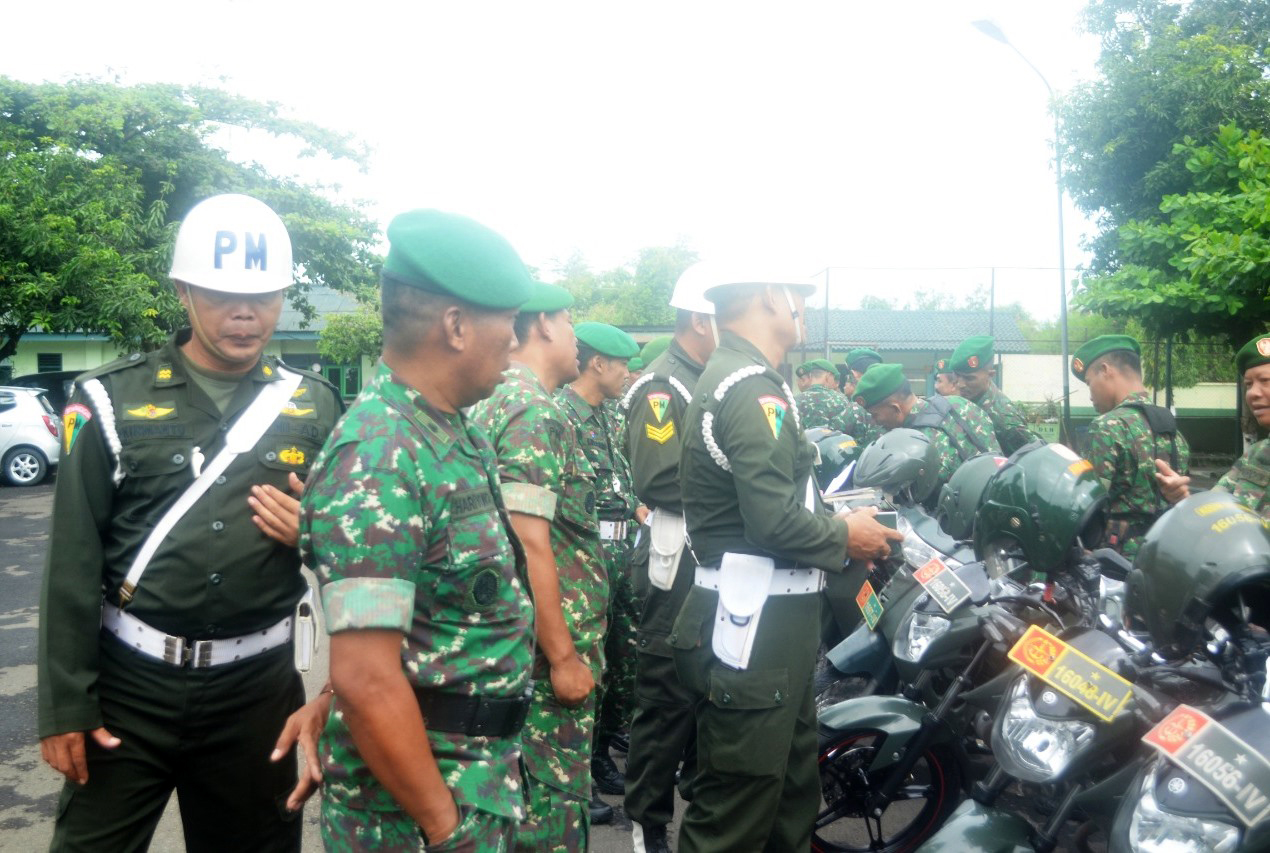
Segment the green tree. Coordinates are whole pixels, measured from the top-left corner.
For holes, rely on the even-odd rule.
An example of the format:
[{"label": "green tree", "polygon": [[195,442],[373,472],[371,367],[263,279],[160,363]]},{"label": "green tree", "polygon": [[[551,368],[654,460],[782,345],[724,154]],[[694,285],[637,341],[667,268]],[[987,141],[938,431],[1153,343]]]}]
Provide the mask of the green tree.
[{"label": "green tree", "polygon": [[228,127],[263,132],[294,143],[298,156],[320,156],[365,164],[365,149],[321,127],[285,118],[276,105],[259,103],[210,89],[160,85],[122,87],[108,83],[30,84],[0,77],[0,360],[12,354],[25,331],[37,326],[49,332],[105,333],[121,346],[153,346],[181,321],[182,315],[165,279],[177,222],[200,199],[219,192],[244,192],[261,198],[281,214],[292,236],[298,285],[291,302],[311,318],[305,290],[314,284],[354,290],[373,282],[380,261],[374,251],[377,228],[360,206],[333,201],[324,188],[271,174],[259,164],[238,162],[216,140]]},{"label": "green tree", "polygon": [[336,314],[328,318],[326,325],[319,335],[318,350],[322,357],[337,364],[359,364],[361,356],[377,357],[383,349],[383,333],[382,318],[378,298],[371,302],[362,302],[355,312]]},{"label": "green tree", "polygon": [[579,320],[604,322],[620,326],[668,325],[674,322],[675,311],[668,306],[674,285],[680,274],[697,259],[697,253],[681,241],[673,246],[644,248],[627,264],[602,273],[592,271],[581,255],[576,253],[555,266],[556,282],[574,294],[575,304],[572,314]]}]

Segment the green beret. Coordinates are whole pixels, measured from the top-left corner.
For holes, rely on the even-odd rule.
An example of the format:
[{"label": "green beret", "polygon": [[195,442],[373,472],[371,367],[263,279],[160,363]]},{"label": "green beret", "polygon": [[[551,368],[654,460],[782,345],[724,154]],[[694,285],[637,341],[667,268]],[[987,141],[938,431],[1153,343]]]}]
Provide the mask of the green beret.
[{"label": "green beret", "polygon": [[872,363],[879,363],[883,361],[881,355],[872,349],[866,348],[858,348],[849,351],[846,356],[846,362],[849,367],[854,370],[860,369],[858,362],[864,358],[872,359]]},{"label": "green beret", "polygon": [[966,372],[989,367],[992,361],[994,340],[993,336],[981,335],[968,338],[958,345],[948,360],[949,369],[955,372]]},{"label": "green beret", "polygon": [[1239,350],[1236,356],[1236,365],[1241,376],[1248,368],[1270,363],[1270,333],[1257,336],[1252,339]]},{"label": "green beret", "polygon": [[613,358],[631,358],[639,354],[639,346],[631,336],[617,327],[608,324],[596,322],[588,322],[575,325],[574,329],[577,341],[602,355]]},{"label": "green beret", "polygon": [[667,349],[672,339],[670,335],[664,335],[649,340],[643,347],[639,355],[645,365],[649,365]]},{"label": "green beret", "polygon": [[814,370],[821,370],[828,373],[837,379],[839,375],[837,369],[832,363],[825,359],[814,359],[803,363],[796,368],[796,375],[803,376]]},{"label": "green beret", "polygon": [[479,306],[492,309],[508,309],[520,306],[530,298],[532,281],[520,257],[505,239],[490,229],[467,217],[435,210],[420,209],[403,213],[395,217],[388,226],[389,251],[382,272],[401,283],[431,292],[452,295]]},{"label": "green beret", "polygon": [[573,297],[567,290],[559,286],[531,280],[531,293],[528,299],[519,308],[519,313],[552,313],[571,307],[573,303]]},{"label": "green beret", "polygon": [[857,385],[854,400],[867,409],[880,403],[899,389],[906,379],[901,365],[894,363],[880,363],[872,365],[863,373]]},{"label": "green beret", "polygon": [[628,370],[632,372],[642,371],[644,367],[644,363],[641,357],[637,355],[628,360]]},{"label": "green beret", "polygon": [[1071,360],[1071,371],[1079,380],[1084,381],[1087,369],[1096,359],[1110,352],[1117,351],[1130,351],[1140,356],[1140,346],[1137,340],[1130,336],[1124,335],[1102,335],[1088,341],[1076,350]]},{"label": "green beret", "polygon": [[947,373],[952,372],[948,366],[949,362],[949,358],[941,358],[936,361],[934,367],[934,373]]}]

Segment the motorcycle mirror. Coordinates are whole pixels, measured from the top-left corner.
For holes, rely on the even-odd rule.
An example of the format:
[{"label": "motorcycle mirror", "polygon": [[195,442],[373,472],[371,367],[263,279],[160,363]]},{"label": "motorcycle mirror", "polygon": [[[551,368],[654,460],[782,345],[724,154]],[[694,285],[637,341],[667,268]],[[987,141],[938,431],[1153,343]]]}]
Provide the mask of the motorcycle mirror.
[{"label": "motorcycle mirror", "polygon": [[1094,551],[1093,556],[1098,562],[1102,574],[1110,579],[1123,582],[1127,579],[1132,567],[1132,563],[1119,553],[1109,548],[1102,548]]}]

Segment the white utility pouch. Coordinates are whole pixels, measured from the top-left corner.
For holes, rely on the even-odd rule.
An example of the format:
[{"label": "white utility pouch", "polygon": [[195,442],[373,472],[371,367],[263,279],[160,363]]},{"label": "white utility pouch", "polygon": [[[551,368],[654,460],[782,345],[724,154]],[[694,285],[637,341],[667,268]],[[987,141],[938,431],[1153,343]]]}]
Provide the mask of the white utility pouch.
[{"label": "white utility pouch", "polygon": [[747,669],[763,606],[769,593],[775,568],[774,561],[770,558],[728,552],[722,556],[719,579],[719,598],[712,644],[713,653],[724,665],[741,670]]},{"label": "white utility pouch", "polygon": [[314,604],[315,596],[312,587],[307,587],[305,593],[297,604],[294,625],[294,660],[296,669],[302,673],[307,673],[311,667],[313,655],[319,647],[319,634]]},{"label": "white utility pouch", "polygon": [[672,589],[686,541],[686,524],[683,516],[670,513],[664,510],[657,510],[652,514],[650,532],[649,579],[652,586],[665,591]]}]

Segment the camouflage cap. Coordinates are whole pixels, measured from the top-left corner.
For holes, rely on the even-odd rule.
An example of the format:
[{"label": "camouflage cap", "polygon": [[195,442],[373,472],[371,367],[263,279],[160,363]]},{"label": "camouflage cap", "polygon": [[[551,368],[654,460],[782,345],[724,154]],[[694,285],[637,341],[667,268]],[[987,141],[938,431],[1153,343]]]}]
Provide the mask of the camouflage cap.
[{"label": "camouflage cap", "polygon": [[967,372],[989,367],[993,357],[994,337],[986,335],[980,335],[968,338],[958,345],[948,360],[948,369],[955,372]]},{"label": "camouflage cap", "polygon": [[585,322],[574,326],[575,335],[579,343],[602,355],[613,358],[631,358],[639,354],[639,346],[629,334],[612,325],[596,322]]},{"label": "camouflage cap", "polygon": [[669,335],[654,338],[648,341],[641,350],[639,355],[645,365],[650,364],[667,349],[672,339]]},{"label": "camouflage cap", "polygon": [[872,364],[862,375],[857,385],[853,400],[866,408],[877,405],[900,389],[906,379],[901,365],[893,363]]},{"label": "camouflage cap", "polygon": [[1073,375],[1081,381],[1085,381],[1086,372],[1089,366],[1098,358],[1110,352],[1117,351],[1129,351],[1141,355],[1140,345],[1137,340],[1130,336],[1124,335],[1102,335],[1088,341],[1079,347],[1073,355],[1070,367]]},{"label": "camouflage cap", "polygon": [[573,303],[573,297],[567,290],[559,286],[531,280],[531,293],[527,300],[519,308],[519,313],[552,313],[571,307]]},{"label": "camouflage cap", "polygon": [[418,209],[399,214],[388,225],[389,252],[383,266],[384,274],[404,284],[430,292],[447,294],[488,309],[508,309],[520,306],[530,298],[532,281],[520,257],[509,243],[494,231],[467,217],[436,210]]},{"label": "camouflage cap", "polygon": [[1248,368],[1270,363],[1270,332],[1253,338],[1239,350],[1236,356],[1236,365],[1241,376]]},{"label": "camouflage cap", "polygon": [[882,356],[873,349],[865,348],[857,348],[849,351],[846,356],[846,364],[853,370],[862,370],[872,364],[883,362]]},{"label": "camouflage cap", "polygon": [[795,370],[796,375],[801,376],[805,376],[813,370],[821,370],[826,372],[833,376],[836,380],[839,376],[837,367],[824,358],[807,361],[797,366]]}]

